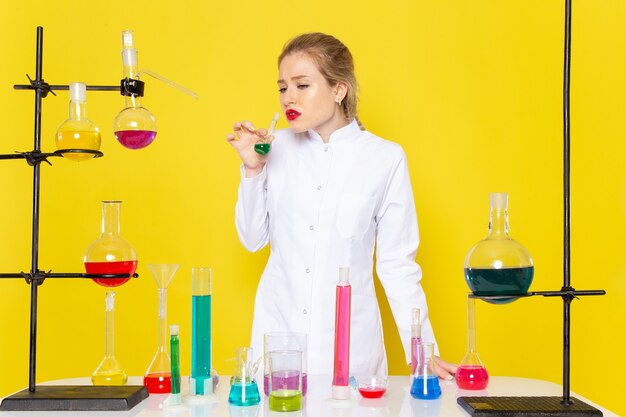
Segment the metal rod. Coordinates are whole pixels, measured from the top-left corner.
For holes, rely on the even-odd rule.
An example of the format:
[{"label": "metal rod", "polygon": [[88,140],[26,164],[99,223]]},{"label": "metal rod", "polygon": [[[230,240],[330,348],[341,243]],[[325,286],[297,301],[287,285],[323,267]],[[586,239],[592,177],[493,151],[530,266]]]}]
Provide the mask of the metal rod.
[{"label": "metal rod", "polygon": [[[30,328],[29,371],[29,392],[35,392],[36,380],[36,350],[37,328],[37,293],[40,280],[30,279],[31,291]],[[38,271],[38,248],[39,226],[39,217],[40,163],[34,164],[33,187],[33,209],[32,232],[31,273],[31,277],[35,275]],[[41,122],[42,92],[40,88],[35,91],[35,116],[34,139],[34,151],[40,151],[41,141]],[[43,80],[42,76],[43,54],[43,28],[39,26],[37,32],[36,82],[40,82]]]},{"label": "metal rod", "polygon": [[[89,86],[89,85],[85,87],[87,90],[100,91],[119,91],[121,90],[120,86]],[[34,87],[30,84],[17,84],[12,87],[16,90],[23,90],[34,89]],[[49,85],[49,90],[69,90],[69,85]]]},{"label": "metal rod", "polygon": [[[563,94],[563,124],[564,160],[563,164],[564,218],[564,267],[563,290],[571,289],[570,285],[571,281],[570,270],[570,227],[571,223],[570,210],[570,79],[571,57],[571,43],[572,5],[571,0],[565,0],[565,28]],[[563,396],[562,403],[567,405],[572,404],[570,397],[570,316],[571,296],[563,296]]]}]

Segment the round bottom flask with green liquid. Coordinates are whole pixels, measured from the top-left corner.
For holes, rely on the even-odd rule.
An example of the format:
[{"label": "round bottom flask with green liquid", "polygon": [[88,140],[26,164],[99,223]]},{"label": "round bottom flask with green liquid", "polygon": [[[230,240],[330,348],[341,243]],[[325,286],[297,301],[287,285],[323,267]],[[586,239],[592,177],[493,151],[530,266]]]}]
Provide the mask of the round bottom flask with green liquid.
[{"label": "round bottom flask with green liquid", "polygon": [[496,304],[509,303],[516,300],[518,296],[526,294],[531,284],[534,273],[534,268],[532,258],[524,246],[510,237],[508,231],[508,195],[504,193],[492,193],[490,196],[491,204],[489,228],[489,233],[487,237],[476,244],[468,253],[466,257],[464,272],[466,281],[469,287],[476,296],[493,296],[484,301]]}]

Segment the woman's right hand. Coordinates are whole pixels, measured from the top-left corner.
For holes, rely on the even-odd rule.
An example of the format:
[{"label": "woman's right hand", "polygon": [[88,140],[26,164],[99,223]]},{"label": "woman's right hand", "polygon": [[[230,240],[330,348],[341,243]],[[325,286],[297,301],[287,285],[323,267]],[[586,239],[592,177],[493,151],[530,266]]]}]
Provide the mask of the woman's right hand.
[{"label": "woman's right hand", "polygon": [[264,139],[269,143],[273,142],[274,136],[266,137],[267,133],[266,129],[255,129],[251,122],[247,121],[237,122],[233,125],[234,134],[227,135],[227,140],[238,153],[245,167],[246,177],[252,177],[257,175],[262,171],[268,157],[257,153],[254,148],[255,144]]}]

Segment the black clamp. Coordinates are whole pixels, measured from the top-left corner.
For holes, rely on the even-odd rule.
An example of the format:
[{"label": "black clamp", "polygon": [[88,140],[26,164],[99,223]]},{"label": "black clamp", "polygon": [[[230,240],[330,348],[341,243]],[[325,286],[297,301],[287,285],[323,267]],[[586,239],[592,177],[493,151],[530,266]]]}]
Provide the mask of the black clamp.
[{"label": "black clamp", "polygon": [[145,82],[135,79],[127,78],[123,78],[120,83],[120,94],[124,96],[136,96],[143,97],[144,93],[144,88]]},{"label": "black clamp", "polygon": [[565,293],[562,296],[563,300],[569,303],[575,299],[579,299],[576,295],[576,289],[570,286],[565,287],[565,286],[561,288],[561,292]]},{"label": "black clamp", "polygon": [[46,162],[50,165],[53,165],[46,159],[50,154],[43,153],[39,151],[33,151],[29,152],[15,152],[22,156],[26,161],[29,166],[34,166],[42,162]]},{"label": "black clamp", "polygon": [[25,279],[27,284],[31,284],[32,281],[35,281],[36,284],[39,285],[43,284],[43,282],[48,276],[51,271],[45,272],[38,270],[34,273],[28,273],[20,272],[20,273]]},{"label": "black clamp", "polygon": [[56,96],[56,95],[52,89],[51,89],[50,85],[43,80],[32,80],[28,74],[26,74],[26,75],[30,82],[31,88],[40,91],[41,93],[42,99],[46,97],[48,93],[51,93]]}]

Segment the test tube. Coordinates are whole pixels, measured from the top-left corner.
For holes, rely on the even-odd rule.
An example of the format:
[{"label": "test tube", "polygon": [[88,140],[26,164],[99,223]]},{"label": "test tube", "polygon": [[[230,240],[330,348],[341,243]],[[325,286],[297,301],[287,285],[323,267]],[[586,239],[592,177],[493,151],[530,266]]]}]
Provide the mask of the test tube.
[{"label": "test tube", "polygon": [[351,287],[348,280],[349,272],[349,268],[339,268],[339,281],[336,288],[335,338],[334,353],[334,368],[332,388],[332,395],[333,399],[343,400],[350,398],[349,375],[350,324],[351,300]]}]

